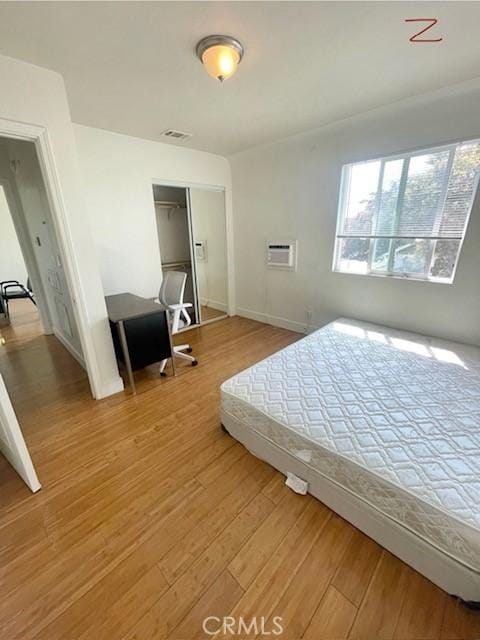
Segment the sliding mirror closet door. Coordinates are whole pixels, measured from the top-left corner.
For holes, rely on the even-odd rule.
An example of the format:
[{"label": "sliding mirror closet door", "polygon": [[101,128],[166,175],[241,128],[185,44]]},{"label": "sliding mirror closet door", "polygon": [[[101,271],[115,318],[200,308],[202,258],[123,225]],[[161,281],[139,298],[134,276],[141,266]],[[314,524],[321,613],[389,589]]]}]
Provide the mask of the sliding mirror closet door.
[{"label": "sliding mirror closet door", "polygon": [[225,199],[224,190],[219,190],[196,188],[189,188],[195,265],[197,284],[197,291],[201,322],[205,323],[227,316],[227,247],[226,232]]}]

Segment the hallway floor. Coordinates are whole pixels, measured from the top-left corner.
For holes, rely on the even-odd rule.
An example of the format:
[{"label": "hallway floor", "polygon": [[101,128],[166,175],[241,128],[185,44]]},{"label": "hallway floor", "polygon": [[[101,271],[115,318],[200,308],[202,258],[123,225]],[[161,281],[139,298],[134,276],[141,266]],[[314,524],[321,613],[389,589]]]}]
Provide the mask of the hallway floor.
[{"label": "hallway floor", "polygon": [[0,369],[29,447],[34,447],[38,437],[42,437],[43,425],[44,420],[51,421],[59,413],[73,410],[72,403],[78,402],[79,398],[91,395],[86,372],[80,365],[53,335],[43,335],[37,310],[29,300],[15,300],[10,303],[11,319],[10,325],[2,324],[0,328],[6,344],[0,351]]}]

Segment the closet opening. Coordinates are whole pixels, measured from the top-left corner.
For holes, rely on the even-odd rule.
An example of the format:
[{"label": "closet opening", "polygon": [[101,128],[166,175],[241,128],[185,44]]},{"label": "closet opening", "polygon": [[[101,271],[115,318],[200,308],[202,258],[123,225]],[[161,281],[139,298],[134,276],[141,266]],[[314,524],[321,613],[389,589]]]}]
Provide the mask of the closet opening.
[{"label": "closet opening", "polygon": [[225,206],[225,195],[223,189],[173,186],[153,184],[153,192],[162,274],[168,271],[181,271],[187,275],[183,302],[192,304],[188,309],[191,320],[190,328],[225,318],[228,310],[228,281]]}]

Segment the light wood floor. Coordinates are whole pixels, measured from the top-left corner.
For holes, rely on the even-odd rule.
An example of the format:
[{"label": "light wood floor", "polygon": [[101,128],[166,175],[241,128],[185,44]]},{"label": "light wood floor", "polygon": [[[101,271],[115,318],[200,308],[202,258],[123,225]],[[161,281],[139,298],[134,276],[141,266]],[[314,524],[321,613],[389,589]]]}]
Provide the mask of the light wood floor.
[{"label": "light wood floor", "polygon": [[139,393],[136,397],[123,394],[97,403],[90,398],[84,372],[55,339],[38,335],[38,322],[28,307],[14,316],[14,328],[5,333],[9,342],[0,359],[0,367],[9,387],[44,489],[32,496],[7,464],[0,459],[0,640],[149,640],[166,637],[185,640],[203,637],[201,625],[205,616],[265,616],[267,631],[274,616],[283,616],[284,638],[307,638],[313,640],[363,639],[467,639],[480,637],[480,616],[462,609],[455,601],[311,497],[297,496],[285,488],[281,475],[251,455],[220,429],[218,417],[219,385],[227,377],[297,339],[298,334],[239,318],[227,319],[188,333],[200,366],[193,368],[180,362],[177,378],[158,379],[155,366],[137,374]]},{"label": "light wood floor", "polygon": [[216,309],[212,307],[204,306],[206,305],[201,305],[200,309],[202,322],[208,321],[213,319],[218,318],[225,316],[225,312]]}]

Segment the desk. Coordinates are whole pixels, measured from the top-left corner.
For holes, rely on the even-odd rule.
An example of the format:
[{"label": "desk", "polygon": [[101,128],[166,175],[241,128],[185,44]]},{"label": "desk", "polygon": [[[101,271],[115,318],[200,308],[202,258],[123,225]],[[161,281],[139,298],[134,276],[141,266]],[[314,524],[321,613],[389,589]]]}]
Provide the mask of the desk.
[{"label": "desk", "polygon": [[109,296],[105,298],[116,355],[118,360],[125,365],[127,372],[132,393],[136,393],[133,371],[168,358],[172,358],[172,368],[175,376],[175,364],[172,356],[173,350],[166,307],[151,300],[140,297],[130,293],[124,293]]}]

